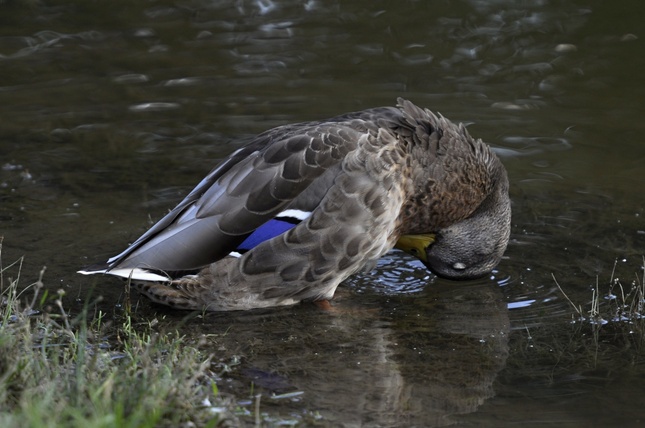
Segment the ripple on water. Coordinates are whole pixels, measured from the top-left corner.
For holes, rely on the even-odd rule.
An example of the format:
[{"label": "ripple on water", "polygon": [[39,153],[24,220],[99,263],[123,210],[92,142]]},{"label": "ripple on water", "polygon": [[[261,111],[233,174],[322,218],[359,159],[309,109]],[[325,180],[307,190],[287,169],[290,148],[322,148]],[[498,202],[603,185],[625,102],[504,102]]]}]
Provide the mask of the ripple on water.
[{"label": "ripple on water", "polygon": [[[24,275],[32,275],[46,263],[51,287],[75,287],[80,281],[73,273],[93,254],[111,255],[126,241],[137,236],[148,215],[157,216],[180,199],[181,187],[188,191],[221,157],[240,145],[230,138],[256,133],[280,124],[327,117],[341,112],[388,104],[401,94],[457,120],[475,121],[474,135],[503,147],[496,150],[508,168],[513,200],[513,239],[505,257],[492,278],[462,285],[437,279],[417,261],[398,251],[386,255],[372,272],[356,275],[341,285],[352,298],[335,300],[334,305],[375,309],[358,314],[322,313],[304,305],[252,313],[210,315],[204,333],[206,342],[217,332],[223,337],[211,353],[242,355],[247,370],[237,395],[247,397],[250,382],[265,373],[282,375],[301,392],[305,403],[290,410],[322,409],[330,420],[351,425],[401,425],[418,416],[418,426],[430,425],[425,416],[434,403],[453,410],[455,403],[433,399],[460,395],[483,362],[496,360],[488,377],[470,389],[486,393],[467,397],[474,406],[493,393],[491,380],[504,363],[502,341],[489,360],[482,357],[488,335],[468,336],[496,317],[510,316],[514,333],[532,348],[514,347],[504,377],[495,383],[502,397],[491,404],[488,425],[484,406],[473,414],[472,425],[508,426],[524,420],[549,424],[564,420],[581,427],[590,412],[607,409],[612,422],[638,407],[642,386],[609,378],[612,385],[590,385],[588,378],[563,399],[557,382],[583,380],[586,366],[576,361],[567,366],[549,357],[568,336],[572,309],[554,279],[577,305],[588,311],[596,282],[600,283],[601,305],[614,305],[619,290],[608,291],[614,258],[620,258],[614,274],[627,289],[636,276],[642,280],[645,242],[642,199],[642,83],[638,73],[642,59],[623,33],[639,20],[635,1],[628,13],[605,2],[592,2],[593,14],[575,2],[534,1],[390,2],[375,2],[266,1],[210,2],[187,0],[177,7],[135,2],[118,13],[84,19],[83,10],[115,7],[104,2],[88,2],[73,8],[39,6],[21,17],[5,17],[0,49],[2,60],[3,131],[0,182],[5,257],[11,262],[25,253]],[[121,298],[122,283],[101,287],[110,304]],[[500,311],[480,288],[484,283],[503,295]],[[175,313],[176,326],[191,334],[200,324],[179,322],[186,315]],[[548,373],[548,386],[536,392],[534,371]],[[629,321],[620,316],[601,326],[604,330]],[[263,377],[267,389],[276,389],[281,378]],[[557,356],[585,357],[574,346]],[[593,390],[605,395],[589,406]],[[605,358],[614,371],[619,367],[614,356]],[[561,414],[544,412],[546,407],[559,407]],[[530,357],[541,345],[544,353]],[[451,390],[445,381],[457,381]]]},{"label": "ripple on water", "polygon": [[361,293],[373,293],[381,295],[414,294],[422,291],[427,285],[435,280],[435,276],[430,273],[422,263],[401,251],[393,250],[385,255],[378,261],[377,265],[372,271],[352,276],[343,283],[355,291]]},{"label": "ripple on water", "polygon": [[178,103],[170,102],[150,102],[148,103],[143,103],[130,106],[128,110],[135,112],[153,112],[166,111],[178,109],[182,106]]}]

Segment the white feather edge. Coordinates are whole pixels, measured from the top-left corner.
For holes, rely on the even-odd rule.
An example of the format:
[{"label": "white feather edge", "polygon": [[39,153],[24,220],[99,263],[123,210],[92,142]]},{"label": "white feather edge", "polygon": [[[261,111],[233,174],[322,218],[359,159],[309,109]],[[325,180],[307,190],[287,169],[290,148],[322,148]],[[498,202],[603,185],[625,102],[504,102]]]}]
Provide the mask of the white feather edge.
[{"label": "white feather edge", "polygon": [[153,281],[160,282],[158,281],[166,282],[171,281],[169,277],[138,268],[130,269],[132,268],[124,268],[118,269],[112,269],[108,271],[107,269],[102,270],[90,271],[81,270],[76,272],[84,275],[101,274],[107,274],[129,279],[140,281]]},{"label": "white feather edge", "polygon": [[290,217],[295,218],[302,221],[307,219],[311,214],[311,212],[299,210],[297,209],[288,209],[284,211],[283,211],[277,215],[276,214],[276,218],[286,217]]}]

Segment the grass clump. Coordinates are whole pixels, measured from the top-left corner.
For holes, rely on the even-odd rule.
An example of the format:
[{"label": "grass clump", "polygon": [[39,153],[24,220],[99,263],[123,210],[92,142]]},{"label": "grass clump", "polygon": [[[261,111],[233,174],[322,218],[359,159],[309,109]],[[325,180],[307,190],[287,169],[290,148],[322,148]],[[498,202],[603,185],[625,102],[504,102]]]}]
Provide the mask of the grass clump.
[{"label": "grass clump", "polygon": [[[625,373],[629,372],[642,373],[645,368],[645,280],[637,271],[634,280],[627,282],[615,277],[615,269],[607,284],[601,284],[597,279],[595,285],[590,287],[591,299],[583,303],[567,295],[554,275],[555,284],[570,306],[570,323],[552,322],[519,330],[514,341],[515,354],[523,357],[517,359],[518,363],[508,371],[520,377],[524,376],[529,381],[543,381],[549,385],[559,382],[566,382],[585,379],[603,380],[608,381],[614,378],[618,372]],[[526,374],[526,365],[533,368]]]},{"label": "grass clump", "polygon": [[[52,297],[43,289],[42,270],[39,280],[20,291],[17,279],[6,279],[8,270],[21,268],[19,262],[5,268],[0,267],[0,426],[5,428],[18,427],[178,427],[236,425],[212,378],[210,357],[204,355],[196,348],[188,345],[176,331],[164,334],[154,331],[152,322],[136,324],[128,313],[119,321],[107,323],[101,311],[88,316],[88,306],[74,318],[63,309],[62,293]],[[40,310],[48,305],[52,311]]]},{"label": "grass clump", "polygon": [[[599,347],[603,343],[611,343],[610,337],[616,338],[620,336],[625,346],[632,348],[639,353],[645,353],[645,280],[636,273],[634,278],[631,282],[626,284],[619,278],[615,276],[616,262],[610,278],[606,288],[600,286],[597,279],[595,285],[592,289],[592,297],[586,307],[580,304],[575,304],[567,295],[554,277],[555,284],[574,310],[573,322],[585,326],[589,326],[593,334],[595,347]],[[645,274],[645,257],[641,268]]]},{"label": "grass clump", "polygon": [[[642,274],[637,271],[633,280],[628,281],[617,277],[613,271],[608,282],[597,281],[590,287],[589,296],[583,300],[567,294],[562,282],[553,277],[555,285],[568,304],[559,317],[550,317],[542,323],[523,327],[519,322],[510,341],[512,358],[508,358],[506,368],[499,376],[500,384],[522,384],[537,387],[556,387],[560,394],[578,394],[582,390],[588,392],[590,383],[601,388],[621,377],[632,378],[642,377],[645,372],[645,281]],[[506,393],[513,394],[515,390],[509,389]],[[581,381],[588,385],[581,389]],[[643,266],[645,273],[645,260]]]}]

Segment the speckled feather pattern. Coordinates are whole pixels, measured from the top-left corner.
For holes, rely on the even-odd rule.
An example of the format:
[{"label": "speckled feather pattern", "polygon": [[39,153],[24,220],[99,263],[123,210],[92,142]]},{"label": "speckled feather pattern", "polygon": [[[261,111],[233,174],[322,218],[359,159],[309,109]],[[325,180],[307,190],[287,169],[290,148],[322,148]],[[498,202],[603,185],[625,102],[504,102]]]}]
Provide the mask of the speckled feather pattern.
[{"label": "speckled feather pattern", "polygon": [[[196,274],[173,279],[167,283],[144,282],[135,284],[141,292],[157,302],[183,309],[231,310],[294,304],[299,301],[331,299],[339,282],[370,265],[393,247],[401,234],[434,233],[469,218],[492,193],[503,204],[501,210],[491,201],[491,215],[502,216],[501,220],[485,219],[484,229],[506,228],[510,225],[510,207],[507,203],[508,184],[504,168],[486,144],[471,137],[462,125],[458,125],[400,98],[398,107],[384,107],[343,115],[326,121],[287,125],[260,134],[246,146],[232,154],[210,173],[182,203],[120,255],[110,260],[110,268],[147,268],[169,272],[202,269]],[[250,232],[286,208],[312,211],[311,216],[285,233],[262,243],[238,258],[227,255]],[[508,237],[501,236],[497,245],[505,248]]]}]

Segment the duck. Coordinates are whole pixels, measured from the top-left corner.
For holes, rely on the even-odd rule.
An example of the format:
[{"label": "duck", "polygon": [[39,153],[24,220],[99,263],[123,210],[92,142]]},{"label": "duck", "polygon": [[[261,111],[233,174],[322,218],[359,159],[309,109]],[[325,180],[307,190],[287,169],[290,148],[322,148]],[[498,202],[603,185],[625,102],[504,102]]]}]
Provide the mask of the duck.
[{"label": "duck", "polygon": [[127,279],[138,291],[156,303],[187,310],[222,311],[245,310],[291,305],[301,302],[329,302],[341,282],[355,273],[372,270],[380,257],[395,247],[419,259],[436,276],[452,280],[467,280],[486,276],[499,264],[509,242],[511,218],[508,172],[489,145],[470,136],[464,124],[458,124],[400,97],[395,106],[379,107],[345,114],[325,120],[283,125],[263,132],[222,160],[179,204],[117,256],[79,271],[83,274],[109,274]]}]

